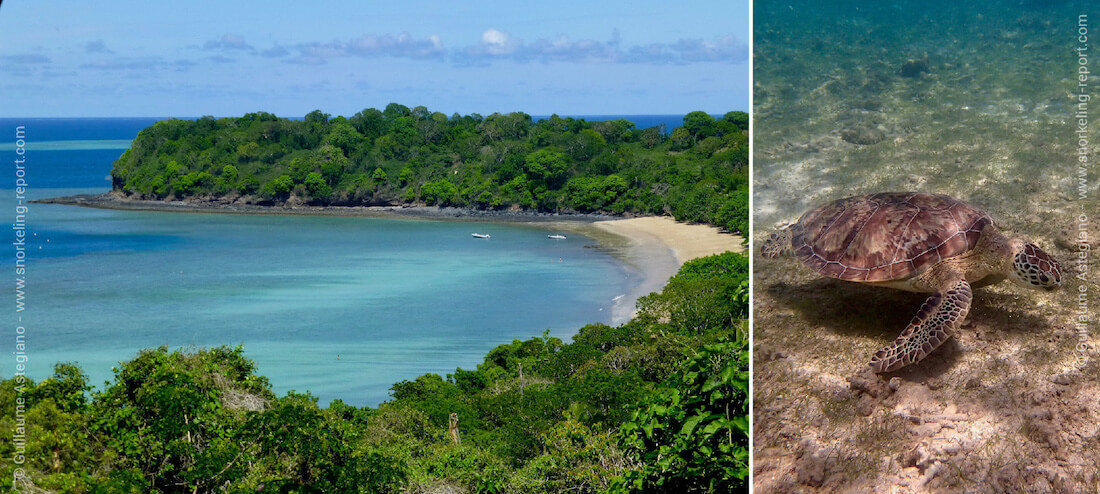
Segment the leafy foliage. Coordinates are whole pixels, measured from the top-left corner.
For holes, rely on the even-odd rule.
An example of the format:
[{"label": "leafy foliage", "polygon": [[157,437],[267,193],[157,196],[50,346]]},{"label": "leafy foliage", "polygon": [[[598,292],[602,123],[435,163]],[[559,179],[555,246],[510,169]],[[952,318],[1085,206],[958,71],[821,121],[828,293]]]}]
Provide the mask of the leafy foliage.
[{"label": "leafy foliage", "polygon": [[390,104],[384,110],[366,109],[349,118],[331,116],[315,110],[301,120],[283,119],[262,111],[235,118],[169,119],[144,129],[113,166],[112,179],[115,190],[146,199],[219,197],[266,205],[296,201],[319,205],[366,205],[410,203],[483,209],[515,208],[547,212],[598,212],[672,215],[681,220],[714,224],[746,235],[748,228],[748,115],[732,111],[719,119],[699,111],[684,116],[684,125],[667,132],[662,128],[638,129],[627,120],[594,122],[555,116],[537,122],[524,113],[448,116],[424,108]]},{"label": "leafy foliage", "polygon": [[640,317],[649,320],[668,320],[668,325],[677,331],[692,334],[704,333],[720,327],[734,327],[736,321],[748,317],[748,262],[746,257],[733,253],[728,253],[689,261],[682,266],[677,276],[671,279],[662,292],[650,294],[640,299],[638,305]]},{"label": "leafy foliage", "polygon": [[238,462],[243,452],[235,437],[235,429],[243,417],[243,411],[233,406],[232,398],[246,397],[259,404],[272,397],[265,378],[253,375],[254,364],[243,356],[243,349],[219,348],[195,354],[185,354],[179,351],[169,353],[165,347],[143,351],[134,359],[117,368],[114,385],[95,395],[90,411],[92,432],[102,440],[106,450],[114,454],[116,468],[132,471],[141,476],[141,486],[153,489],[207,489],[231,479],[242,472],[243,465]]},{"label": "leafy foliage", "polygon": [[643,405],[621,429],[628,451],[638,452],[643,467],[628,474],[625,484],[629,489],[644,492],[700,492],[723,493],[747,490],[749,425],[748,414],[749,375],[747,369],[749,357],[746,341],[730,341],[704,346],[698,354],[685,362],[682,370],[672,375],[648,404]]}]

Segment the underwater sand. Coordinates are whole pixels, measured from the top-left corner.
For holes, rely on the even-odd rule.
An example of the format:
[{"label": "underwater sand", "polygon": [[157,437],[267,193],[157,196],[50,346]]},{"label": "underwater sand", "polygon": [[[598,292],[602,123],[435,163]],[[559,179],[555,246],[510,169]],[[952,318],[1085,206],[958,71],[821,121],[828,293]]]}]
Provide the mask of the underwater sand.
[{"label": "underwater sand", "polygon": [[[1073,95],[1077,74],[1073,57],[1077,13],[1088,12],[1084,2],[977,4],[943,2],[861,3],[827,12],[808,2],[756,4],[754,23],[754,221],[757,240],[821,202],[852,195],[890,190],[913,190],[950,194],[985,208],[1005,231],[1026,236],[1065,263],[1075,255],[1076,244],[1068,240],[1082,211],[1100,218],[1095,171],[1084,200],[1078,199]],[[1100,296],[1094,272],[1083,282],[1072,280],[1058,293],[1038,293],[1004,283],[976,290],[973,305],[961,331],[923,362],[881,377],[864,371],[873,352],[893,341],[928,296],[822,279],[793,259],[764,260],[754,247],[754,492],[1094,492],[1100,483],[1100,356],[1095,322]],[[1082,282],[1091,295],[1091,325],[1085,366],[1078,365],[1074,313]],[[910,62],[927,64],[914,78],[901,73]],[[1093,157],[1098,141],[1095,122],[1088,134]]]}]

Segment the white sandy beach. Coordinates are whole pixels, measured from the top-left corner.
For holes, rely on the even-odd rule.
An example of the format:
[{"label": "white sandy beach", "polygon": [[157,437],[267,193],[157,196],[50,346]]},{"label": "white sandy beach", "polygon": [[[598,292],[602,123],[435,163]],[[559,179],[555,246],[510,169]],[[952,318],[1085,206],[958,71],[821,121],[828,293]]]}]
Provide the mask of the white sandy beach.
[{"label": "white sandy beach", "polygon": [[717,227],[682,223],[668,217],[641,217],[628,219],[600,221],[592,223],[562,222],[555,224],[564,230],[582,233],[596,239],[602,247],[606,248],[622,259],[636,271],[641,281],[632,292],[625,295],[613,309],[613,323],[618,324],[628,321],[633,315],[638,298],[661,289],[686,261],[728,251],[743,252],[741,236],[721,232]]},{"label": "white sandy beach", "polygon": [[632,239],[635,243],[659,242],[671,250],[679,265],[693,259],[729,251],[744,252],[741,236],[723,233],[715,226],[682,223],[667,217],[642,217],[629,219],[596,222],[595,226],[606,231]]}]

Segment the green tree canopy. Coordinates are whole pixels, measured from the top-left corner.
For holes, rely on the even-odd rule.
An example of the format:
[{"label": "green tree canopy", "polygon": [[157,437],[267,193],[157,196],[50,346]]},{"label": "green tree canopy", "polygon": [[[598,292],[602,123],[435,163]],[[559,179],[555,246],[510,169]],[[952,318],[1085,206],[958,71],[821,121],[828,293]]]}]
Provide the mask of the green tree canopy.
[{"label": "green tree canopy", "polygon": [[522,112],[446,116],[422,106],[410,107],[393,102],[382,109],[367,108],[347,118],[314,110],[300,120],[280,118],[261,111],[234,118],[167,119],[144,129],[115,163],[110,176],[116,192],[138,198],[249,202],[262,205],[280,205],[294,197],[318,205],[436,204],[475,209],[513,209],[560,213],[571,212],[673,216],[679,220],[712,224],[744,234],[748,228],[748,114],[731,111],[718,120],[701,110],[684,115],[684,125],[667,132],[663,125],[639,130],[627,119],[595,121],[555,115],[539,121]]}]

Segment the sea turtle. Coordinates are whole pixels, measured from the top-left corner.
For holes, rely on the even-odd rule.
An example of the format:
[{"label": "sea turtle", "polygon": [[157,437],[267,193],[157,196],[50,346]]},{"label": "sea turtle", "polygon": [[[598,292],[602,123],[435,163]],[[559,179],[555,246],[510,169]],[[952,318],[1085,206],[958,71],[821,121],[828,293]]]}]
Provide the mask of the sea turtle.
[{"label": "sea turtle", "polygon": [[980,287],[1009,278],[1023,286],[1053,290],[1061,285],[1061,268],[1055,259],[1027,240],[1002,236],[989,215],[978,207],[946,195],[906,192],[889,192],[845,198],[822,205],[807,212],[794,224],[770,235],[762,245],[762,256],[769,258],[792,254],[822,275],[839,279],[917,292],[932,293],[906,328],[892,344],[876,352],[869,363],[877,373],[893,371],[921,360],[955,333],[967,314],[972,298],[971,286]]}]

